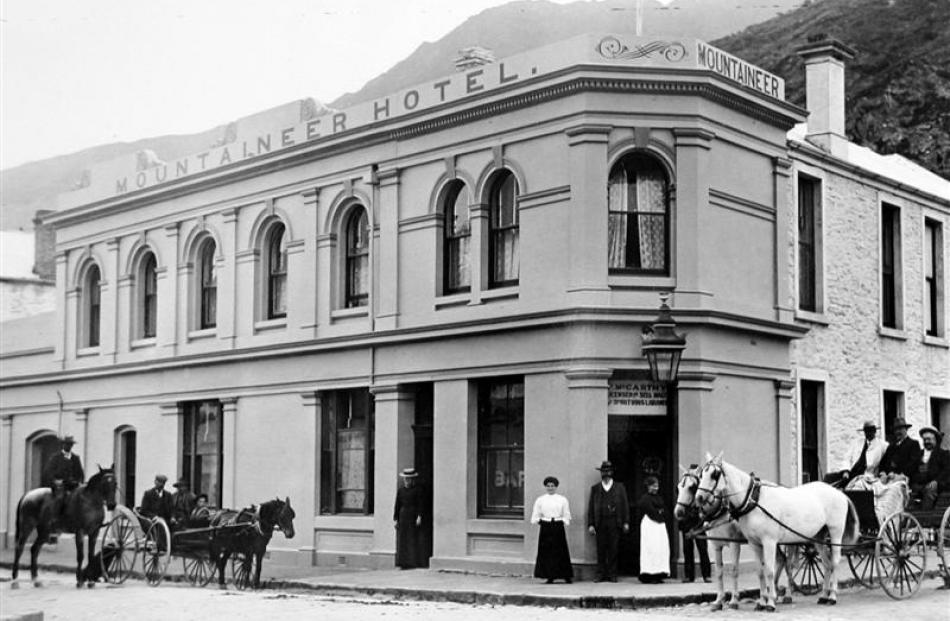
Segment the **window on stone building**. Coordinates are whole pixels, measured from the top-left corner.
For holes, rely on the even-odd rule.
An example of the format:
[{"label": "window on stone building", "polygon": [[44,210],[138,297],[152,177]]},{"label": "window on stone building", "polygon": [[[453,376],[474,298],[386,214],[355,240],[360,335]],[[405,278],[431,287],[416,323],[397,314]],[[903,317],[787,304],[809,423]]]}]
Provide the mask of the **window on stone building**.
[{"label": "window on stone building", "polygon": [[884,427],[886,438],[889,442],[893,440],[892,432],[894,420],[899,417],[904,417],[904,393],[899,391],[887,390],[883,390],[882,397],[882,403],[884,423]]},{"label": "window on stone building", "polygon": [[156,336],[158,300],[157,289],[157,263],[154,253],[147,252],[141,261],[136,280],[138,292],[139,324],[137,338],[152,338]]},{"label": "window on stone building", "polygon": [[516,178],[509,170],[504,170],[494,177],[489,196],[489,252],[490,270],[489,287],[493,288],[517,285],[519,280],[519,214],[517,205],[518,185]]},{"label": "window on stone building", "polygon": [[208,493],[209,503],[217,507],[222,507],[223,443],[223,410],[220,400],[188,402],[183,404],[182,445],[182,477],[188,481],[194,494]]},{"label": "window on stone building", "polygon": [[881,325],[887,328],[898,329],[902,328],[902,282],[901,243],[900,209],[893,205],[882,203],[881,212]]},{"label": "window on stone building", "polygon": [[367,388],[326,392],[322,398],[321,433],[321,485],[320,489],[321,513],[330,514],[346,513],[361,514],[373,514],[375,420],[373,399]]},{"label": "window on stone building", "polygon": [[81,343],[83,347],[97,347],[100,343],[101,299],[101,280],[99,267],[93,264],[89,266],[84,278],[81,293],[82,314],[83,318],[82,325]]},{"label": "window on stone building", "polygon": [[521,377],[484,380],[478,384],[478,512],[480,516],[491,517],[521,516],[524,508],[524,381]]},{"label": "window on stone building", "polygon": [[825,435],[825,395],[823,382],[803,380],[800,382],[801,460],[802,483],[822,480],[821,474],[828,466],[822,462],[824,453]]},{"label": "window on stone building", "polygon": [[345,229],[345,308],[364,307],[368,305],[370,278],[369,252],[370,248],[370,234],[367,210],[361,206],[353,208],[347,219]]},{"label": "window on stone building", "polygon": [[625,156],[612,167],[608,181],[608,267],[611,272],[668,275],[670,250],[669,179],[663,166],[653,157],[644,153],[636,152]]},{"label": "window on stone building", "polygon": [[925,222],[924,233],[924,317],[925,333],[929,336],[940,337],[945,334],[944,320],[945,306],[943,284],[944,280],[943,233],[942,226],[939,221],[927,218]]},{"label": "window on stone building", "polygon": [[[950,429],[950,399],[934,397],[931,397],[929,401],[930,405],[930,424],[940,430],[946,430]],[[941,447],[945,449],[950,448],[950,434],[945,432],[941,441]]]},{"label": "window on stone building", "polygon": [[285,226],[281,223],[275,223],[267,233],[266,254],[266,263],[265,267],[266,283],[267,319],[276,319],[286,317],[287,309],[287,243]]},{"label": "window on stone building", "polygon": [[216,243],[210,238],[203,242],[199,250],[197,271],[199,276],[199,329],[207,329],[216,327],[217,297],[217,270],[215,262]]},{"label": "window on stone building", "polygon": [[801,311],[820,312],[821,282],[821,257],[820,238],[821,216],[821,186],[819,180],[799,174],[798,186],[798,306]]},{"label": "window on stone building", "polygon": [[470,290],[470,264],[469,251],[471,235],[470,219],[465,186],[461,181],[454,181],[447,187],[444,196],[443,275],[443,294],[466,292]]}]

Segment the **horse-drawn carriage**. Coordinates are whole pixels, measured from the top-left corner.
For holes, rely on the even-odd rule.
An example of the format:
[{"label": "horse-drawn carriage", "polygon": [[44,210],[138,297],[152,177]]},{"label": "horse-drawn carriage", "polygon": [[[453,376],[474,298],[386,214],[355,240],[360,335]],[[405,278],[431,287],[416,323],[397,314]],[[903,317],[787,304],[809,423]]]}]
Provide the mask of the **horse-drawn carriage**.
[{"label": "horse-drawn carriage", "polygon": [[288,500],[276,499],[251,508],[239,510],[212,510],[206,519],[184,523],[182,527],[172,529],[162,517],[145,516],[135,510],[119,505],[110,521],[103,526],[100,536],[102,578],[114,584],[125,582],[135,571],[137,559],[141,554],[142,572],[148,584],[155,586],[163,581],[173,557],[181,558],[185,577],[193,586],[206,586],[218,573],[220,585],[224,586],[224,568],[230,558],[232,583],[239,589],[259,586],[262,557],[273,532],[280,529],[288,539],[294,536],[292,521],[295,515]]}]

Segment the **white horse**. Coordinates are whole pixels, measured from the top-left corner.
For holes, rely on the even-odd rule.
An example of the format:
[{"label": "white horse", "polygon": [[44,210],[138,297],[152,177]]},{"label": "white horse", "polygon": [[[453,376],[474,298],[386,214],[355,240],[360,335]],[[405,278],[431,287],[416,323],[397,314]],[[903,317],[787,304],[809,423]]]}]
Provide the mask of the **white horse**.
[{"label": "white horse", "polygon": [[856,509],[848,498],[840,491],[824,483],[815,482],[793,488],[762,486],[753,476],[722,460],[721,453],[703,466],[695,498],[701,507],[713,504],[718,491],[725,498],[743,534],[755,552],[760,568],[760,584],[764,586],[755,610],[775,611],[775,573],[776,555],[779,544],[794,544],[817,540],[828,542],[820,547],[825,571],[822,595],[818,599],[819,604],[832,605],[837,603],[837,587],[836,570],[842,556],[841,545],[854,545],[859,536],[859,523]]},{"label": "white horse", "polygon": [[[738,610],[740,600],[738,580],[741,545],[745,538],[736,521],[728,518],[728,507],[725,503],[721,492],[716,492],[714,503],[699,514],[707,524],[702,533],[711,544],[714,552],[714,573],[717,589],[717,597],[711,606],[711,610],[719,611],[726,607],[733,610]],[[674,515],[679,522],[686,518],[691,507],[695,506],[695,495],[700,482],[701,466],[691,470],[679,466],[682,474],[677,487],[677,497]],[[791,564],[781,548],[777,549],[776,591],[778,577],[784,568],[788,581],[788,593],[792,589]],[[723,549],[728,546],[732,562],[728,569],[732,587],[727,603],[724,581],[726,569],[723,559]],[[760,571],[760,593],[764,591],[763,575]],[[781,603],[791,603],[791,598],[787,592]]]}]

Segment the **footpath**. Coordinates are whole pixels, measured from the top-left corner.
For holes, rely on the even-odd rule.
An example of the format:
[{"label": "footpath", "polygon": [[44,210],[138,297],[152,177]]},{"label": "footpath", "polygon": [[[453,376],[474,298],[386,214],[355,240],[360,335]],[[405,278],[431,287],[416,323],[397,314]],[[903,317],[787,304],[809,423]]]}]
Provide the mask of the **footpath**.
[{"label": "footpath", "polygon": [[[715,584],[701,581],[683,583],[676,579],[668,579],[664,584],[643,584],[633,577],[623,577],[616,583],[596,583],[589,581],[548,584],[530,577],[489,575],[427,569],[406,570],[390,569],[365,570],[283,564],[275,559],[264,558],[261,579],[263,588],[279,590],[304,590],[326,595],[344,594],[407,600],[444,601],[467,604],[512,605],[551,607],[630,609],[692,604],[714,601],[716,594]],[[40,579],[45,572],[75,573],[75,546],[71,538],[63,537],[57,545],[43,547],[39,559]],[[743,566],[739,578],[740,593],[743,599],[758,597],[758,579],[752,568]],[[185,581],[182,558],[172,557],[167,569],[165,581]],[[1,581],[9,581],[14,551],[8,548],[0,553],[0,565],[4,570]],[[29,580],[29,550],[25,549],[22,559],[19,580]],[[846,584],[852,576],[844,559],[839,567],[839,579]],[[226,571],[226,580],[230,581],[230,566]],[[795,599],[814,597],[796,594]]]}]

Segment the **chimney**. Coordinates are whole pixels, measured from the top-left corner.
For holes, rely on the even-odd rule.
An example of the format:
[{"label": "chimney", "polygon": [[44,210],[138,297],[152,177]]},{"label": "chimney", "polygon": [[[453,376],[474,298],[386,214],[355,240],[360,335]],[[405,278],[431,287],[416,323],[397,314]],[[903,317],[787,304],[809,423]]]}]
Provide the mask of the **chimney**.
[{"label": "chimney", "polygon": [[807,123],[807,137],[810,141],[835,155],[844,155],[844,149],[847,141],[845,135],[845,61],[854,58],[855,50],[837,40],[823,34],[808,36],[808,43],[795,51],[803,58],[805,64],[806,106],[809,112]]},{"label": "chimney", "polygon": [[33,220],[34,228],[34,263],[32,271],[41,279],[50,282],[55,281],[55,246],[56,240],[55,229],[50,225],[42,221],[44,217],[55,212],[51,210],[38,210]]}]

